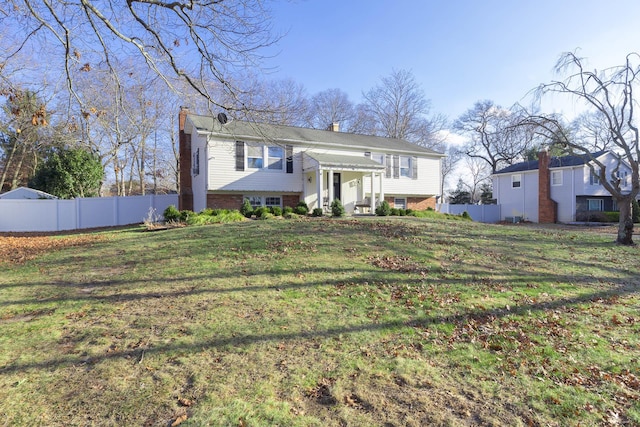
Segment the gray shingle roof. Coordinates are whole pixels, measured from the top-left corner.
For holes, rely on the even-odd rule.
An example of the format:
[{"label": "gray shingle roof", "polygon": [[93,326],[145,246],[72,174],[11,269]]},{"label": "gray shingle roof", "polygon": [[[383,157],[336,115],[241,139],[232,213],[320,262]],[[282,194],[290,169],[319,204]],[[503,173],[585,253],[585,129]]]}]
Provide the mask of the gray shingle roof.
[{"label": "gray shingle roof", "polygon": [[214,117],[188,114],[188,118],[197,130],[222,135],[227,135],[235,139],[264,139],[288,143],[294,145],[307,145],[312,146],[318,144],[325,145],[344,146],[352,148],[361,148],[368,151],[374,151],[379,150],[385,152],[393,151],[411,153],[418,155],[444,156],[444,154],[416,145],[404,140],[332,131],[289,126],[254,123],[236,120],[230,121],[223,125]]},{"label": "gray shingle roof", "polygon": [[349,156],[333,154],[312,152],[305,153],[311,158],[317,161],[322,165],[326,167],[352,168],[355,169],[378,170],[384,170],[385,166],[368,157],[363,157]]},{"label": "gray shingle roof", "polygon": [[[591,158],[596,158],[607,152],[606,150],[593,153],[589,156],[585,155],[571,155],[560,157],[551,157],[549,167],[554,168],[567,167],[583,165],[589,162]],[[531,161],[527,161],[511,165],[495,172],[495,174],[503,174],[535,170],[539,169],[538,160],[533,160]]]}]

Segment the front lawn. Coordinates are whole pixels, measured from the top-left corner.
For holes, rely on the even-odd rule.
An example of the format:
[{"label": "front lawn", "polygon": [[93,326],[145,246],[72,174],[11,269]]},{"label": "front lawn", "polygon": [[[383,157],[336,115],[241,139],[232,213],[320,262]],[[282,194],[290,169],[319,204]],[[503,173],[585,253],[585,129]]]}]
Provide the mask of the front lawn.
[{"label": "front lawn", "polygon": [[177,228],[147,233],[140,227],[47,237],[0,237],[0,330],[0,424],[64,426],[80,425],[343,426],[507,425],[516,426],[640,425],[640,297],[639,248],[614,245],[615,235],[603,231],[485,224],[427,218],[397,217],[392,218],[269,220]]}]

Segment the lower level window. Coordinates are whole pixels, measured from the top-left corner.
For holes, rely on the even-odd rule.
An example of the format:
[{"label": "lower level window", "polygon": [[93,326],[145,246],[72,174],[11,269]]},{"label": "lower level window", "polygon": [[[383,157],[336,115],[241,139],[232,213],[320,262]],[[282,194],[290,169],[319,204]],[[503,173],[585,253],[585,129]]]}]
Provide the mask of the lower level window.
[{"label": "lower level window", "polygon": [[591,211],[603,211],[603,200],[601,199],[588,199],[588,210]]},{"label": "lower level window", "polygon": [[243,197],[248,200],[253,208],[264,206],[270,207],[274,206],[281,207],[282,205],[282,198],[279,196],[266,196],[253,195]]},{"label": "lower level window", "polygon": [[264,201],[265,206],[271,207],[274,206],[281,207],[281,197],[277,197],[269,196],[270,197],[265,197],[265,203]]},{"label": "lower level window", "polygon": [[404,198],[395,198],[394,201],[394,207],[398,209],[406,209],[406,199]]}]

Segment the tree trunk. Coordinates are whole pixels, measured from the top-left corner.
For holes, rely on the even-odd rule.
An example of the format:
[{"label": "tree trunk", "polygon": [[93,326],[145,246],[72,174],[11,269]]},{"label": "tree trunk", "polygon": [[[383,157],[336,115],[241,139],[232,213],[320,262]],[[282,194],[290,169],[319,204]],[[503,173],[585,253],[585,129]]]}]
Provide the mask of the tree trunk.
[{"label": "tree trunk", "polygon": [[617,239],[617,244],[628,245],[633,245],[633,229],[634,227],[632,215],[632,198],[627,196],[618,200],[619,212],[619,221]]}]

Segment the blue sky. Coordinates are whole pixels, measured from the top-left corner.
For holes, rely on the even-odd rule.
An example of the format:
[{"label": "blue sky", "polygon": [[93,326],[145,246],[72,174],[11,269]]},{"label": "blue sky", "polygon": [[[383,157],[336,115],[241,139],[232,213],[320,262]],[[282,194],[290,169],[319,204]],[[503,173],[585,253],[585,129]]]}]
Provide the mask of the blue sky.
[{"label": "blue sky", "polygon": [[[636,23],[640,13],[640,1],[634,0],[539,0],[535,1],[501,0],[282,0],[272,4],[275,30],[287,33],[278,45],[279,54],[267,62],[268,67],[275,67],[272,78],[291,78],[305,86],[310,95],[333,87],[347,92],[353,102],[362,102],[361,94],[378,83],[381,77],[389,75],[393,69],[405,69],[412,72],[432,105],[433,110],[455,119],[478,100],[490,99],[505,107],[521,101],[528,91],[540,84],[560,77],[552,71],[561,52],[579,50],[579,54],[588,58],[591,68],[602,68],[623,63],[627,53],[640,50],[640,26]],[[559,101],[552,101],[542,106],[547,110],[567,110]]]}]

